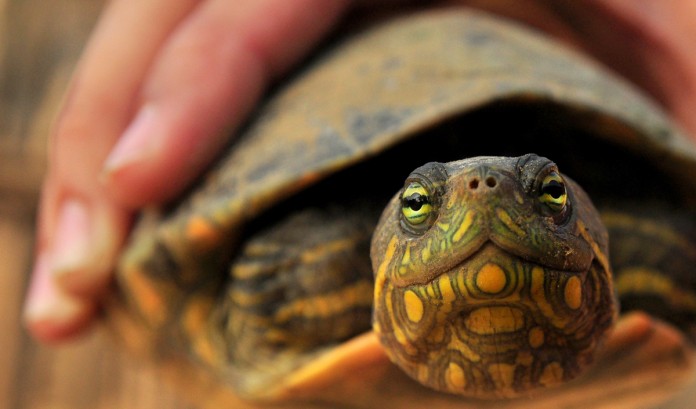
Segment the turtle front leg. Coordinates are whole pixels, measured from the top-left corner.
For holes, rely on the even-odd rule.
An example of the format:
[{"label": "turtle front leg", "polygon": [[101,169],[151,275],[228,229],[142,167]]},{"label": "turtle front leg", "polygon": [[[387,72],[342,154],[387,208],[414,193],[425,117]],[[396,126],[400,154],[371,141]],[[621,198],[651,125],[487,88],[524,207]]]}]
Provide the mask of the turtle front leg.
[{"label": "turtle front leg", "polygon": [[614,273],[615,287],[619,297],[622,311],[639,310],[675,325],[684,331],[693,343],[696,339],[696,214],[688,211],[668,211],[664,209],[651,209],[649,214],[642,212],[615,211],[603,212],[602,217],[609,232],[611,261]]},{"label": "turtle front leg", "polygon": [[235,387],[242,395],[257,397],[282,384],[287,375],[329,348],[354,336],[370,329],[373,282],[369,256],[369,243],[373,222],[367,212],[346,211],[339,207],[325,209],[306,209],[288,217],[267,230],[256,233],[243,245],[238,256],[231,265],[229,283],[216,310],[210,330],[212,337],[220,337],[227,356],[222,368],[227,367]]}]

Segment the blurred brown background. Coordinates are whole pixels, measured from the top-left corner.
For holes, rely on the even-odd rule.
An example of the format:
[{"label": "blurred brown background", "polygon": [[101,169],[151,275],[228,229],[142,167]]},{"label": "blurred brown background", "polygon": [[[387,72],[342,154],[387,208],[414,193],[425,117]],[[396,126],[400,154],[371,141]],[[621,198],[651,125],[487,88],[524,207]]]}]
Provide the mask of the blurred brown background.
[{"label": "blurred brown background", "polygon": [[47,409],[140,408],[188,408],[174,398],[168,387],[160,384],[155,371],[117,352],[103,332],[95,331],[74,343],[57,347],[40,346],[32,341],[24,331],[21,322],[21,305],[31,266],[33,226],[39,187],[46,164],[45,153],[49,129],[54,118],[75,63],[101,8],[102,2],[93,0],[0,0],[0,408],[24,409],[35,408]]},{"label": "blurred brown background", "polygon": [[[55,117],[75,63],[101,8],[102,2],[94,0],[0,0],[0,409],[57,408],[81,409],[85,408],[165,408],[182,409],[191,407],[177,399],[168,385],[161,383],[159,374],[152,368],[118,352],[106,335],[98,330],[75,342],[59,347],[46,347],[34,343],[23,330],[21,319],[22,298],[30,274],[34,217],[41,178],[46,165],[45,152],[51,122]],[[696,391],[693,387],[669,407],[692,408]]]}]

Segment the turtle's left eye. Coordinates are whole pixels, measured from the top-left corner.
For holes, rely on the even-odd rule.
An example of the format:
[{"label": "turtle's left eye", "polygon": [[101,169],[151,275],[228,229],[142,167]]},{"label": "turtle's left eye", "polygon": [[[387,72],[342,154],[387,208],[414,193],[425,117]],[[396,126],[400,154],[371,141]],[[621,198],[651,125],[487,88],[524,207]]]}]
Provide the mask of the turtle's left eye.
[{"label": "turtle's left eye", "polygon": [[413,226],[420,225],[428,219],[433,211],[430,195],[427,189],[421,184],[417,182],[411,182],[404,190],[401,198],[402,206],[402,214],[407,223]]},{"label": "turtle's left eye", "polygon": [[557,212],[561,211],[565,208],[567,200],[567,193],[565,183],[562,177],[555,171],[548,174],[542,181],[539,192],[539,200],[553,210]]}]

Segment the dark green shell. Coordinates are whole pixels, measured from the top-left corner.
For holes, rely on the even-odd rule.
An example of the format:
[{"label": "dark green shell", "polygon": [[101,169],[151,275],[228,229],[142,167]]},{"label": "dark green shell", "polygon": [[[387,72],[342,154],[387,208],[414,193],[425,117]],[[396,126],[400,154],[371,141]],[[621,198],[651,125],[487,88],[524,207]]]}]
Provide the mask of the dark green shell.
[{"label": "dark green shell", "polygon": [[[143,258],[128,263],[147,264],[146,258],[157,258],[158,249],[167,248],[186,272],[195,276],[205,275],[209,267],[198,262],[210,258],[206,246],[185,233],[191,218],[207,220],[214,229],[226,236],[273,204],[338,170],[379,152],[447,117],[501,100],[522,99],[550,101],[578,109],[598,135],[638,150],[684,182],[685,201],[696,202],[696,151],[694,145],[661,114],[661,110],[627,84],[588,61],[535,35],[507,26],[503,31],[496,22],[477,14],[449,11],[393,21],[359,35],[322,57],[270,101],[201,188],[160,221],[154,234],[149,232],[130,247],[135,250],[125,257]],[[369,94],[356,90],[370,90]]]}]

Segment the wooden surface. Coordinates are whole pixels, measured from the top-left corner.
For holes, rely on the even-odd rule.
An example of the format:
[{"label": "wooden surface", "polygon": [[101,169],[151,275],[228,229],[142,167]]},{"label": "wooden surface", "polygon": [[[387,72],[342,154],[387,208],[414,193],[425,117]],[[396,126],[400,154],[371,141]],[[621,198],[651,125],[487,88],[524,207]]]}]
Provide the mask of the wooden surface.
[{"label": "wooden surface", "polygon": [[[41,346],[31,340],[21,326],[21,305],[31,266],[34,216],[41,177],[45,168],[45,146],[51,122],[55,116],[75,62],[100,9],[100,2],[95,0],[0,0],[0,312],[0,409],[57,408],[81,409],[94,408],[170,408],[177,409],[192,408],[175,395],[169,385],[161,382],[160,374],[151,367],[119,352],[105,334],[98,330],[75,342],[59,347]],[[696,399],[696,388],[691,388],[673,402],[673,408],[689,408]]]}]

